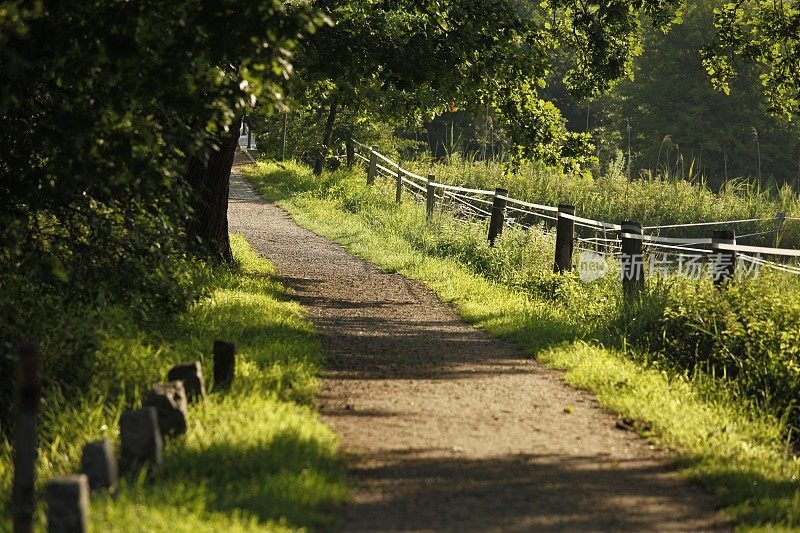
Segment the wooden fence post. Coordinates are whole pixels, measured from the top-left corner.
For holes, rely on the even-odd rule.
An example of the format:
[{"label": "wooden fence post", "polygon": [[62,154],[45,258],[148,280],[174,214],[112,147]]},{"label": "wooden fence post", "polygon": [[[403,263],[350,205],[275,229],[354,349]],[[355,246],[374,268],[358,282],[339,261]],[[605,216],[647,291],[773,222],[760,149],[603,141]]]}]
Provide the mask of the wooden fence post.
[{"label": "wooden fence post", "polygon": [[352,168],[355,160],[355,146],[354,141],[351,137],[346,140],[346,164],[348,169]]},{"label": "wooden fence post", "polygon": [[403,184],[402,180],[401,167],[399,163],[397,164],[396,181],[396,193],[395,200],[397,204],[401,204],[402,194],[402,184]]},{"label": "wooden fence post", "polygon": [[575,215],[575,206],[564,204],[558,204],[558,215],[556,229],[556,241],[554,267],[554,273],[562,273],[566,271],[571,271],[573,267],[572,263],[574,240],[574,220],[562,216],[564,214]]},{"label": "wooden fence post", "polygon": [[491,210],[491,215],[488,233],[488,238],[490,246],[494,246],[496,237],[502,234],[504,218],[504,212],[507,204],[507,200],[499,198],[508,196],[508,189],[500,188],[496,188],[493,200],[493,204]]},{"label": "wooden fence post", "polygon": [[632,221],[623,221],[621,224],[621,245],[622,249],[621,264],[621,273],[623,286],[623,290],[626,296],[634,295],[644,289],[645,281],[643,255],[642,227],[640,223]]},{"label": "wooden fence post", "polygon": [[426,196],[426,219],[429,220],[432,218],[435,206],[435,187],[433,186],[435,178],[436,177],[432,174],[427,175]]},{"label": "wooden fence post", "polygon": [[781,234],[783,226],[786,216],[784,212],[777,212],[775,218],[775,225],[776,227],[775,232],[774,247],[779,247],[780,242],[781,238]]},{"label": "wooden fence post", "polygon": [[56,477],[45,485],[45,494],[48,509],[47,513],[48,531],[52,533],[58,532],[83,533],[88,532],[89,525],[90,489],[87,476],[83,474]]},{"label": "wooden fence post", "polygon": [[225,389],[230,388],[234,379],[235,371],[235,355],[236,349],[234,344],[216,339],[213,343],[213,357],[214,365],[213,369],[215,389]]},{"label": "wooden fence post", "polygon": [[712,266],[712,277],[714,284],[718,286],[732,279],[735,273],[737,260],[735,251],[729,250],[723,250],[718,247],[718,244],[736,244],[735,234],[735,230],[714,230],[712,237],[712,247],[714,263]]},{"label": "wooden fence post", "polygon": [[368,168],[367,175],[367,185],[373,185],[374,181],[377,170],[377,152],[375,146],[370,146],[370,155]]},{"label": "wooden fence post", "polygon": [[17,366],[15,423],[13,456],[14,460],[14,472],[12,494],[13,532],[18,533],[26,533],[32,531],[32,519],[35,508],[35,479],[37,452],[37,410],[40,393],[40,384],[38,370],[39,348],[34,344],[23,344],[18,347],[18,366]]}]

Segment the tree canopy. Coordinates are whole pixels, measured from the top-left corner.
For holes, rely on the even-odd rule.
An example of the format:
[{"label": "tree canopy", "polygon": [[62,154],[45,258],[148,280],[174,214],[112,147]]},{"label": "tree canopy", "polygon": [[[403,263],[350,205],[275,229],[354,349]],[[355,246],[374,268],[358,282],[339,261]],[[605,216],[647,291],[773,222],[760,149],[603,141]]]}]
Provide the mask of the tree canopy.
[{"label": "tree canopy", "polygon": [[[132,264],[131,258],[157,256],[160,248],[170,248],[181,232],[190,193],[181,177],[189,157],[205,159],[216,150],[215,140],[232,126],[235,117],[257,97],[265,107],[278,104],[290,63],[290,50],[302,33],[309,33],[323,20],[305,5],[286,6],[281,1],[249,2],[188,0],[165,3],[147,0],[141,2],[60,0],[36,2],[0,2],[0,141],[4,147],[0,161],[0,194],[4,203],[0,223],[0,253],[6,266],[32,262],[64,279],[72,269],[111,268]],[[75,256],[75,246],[81,248],[81,258]]]},{"label": "tree canopy", "polygon": [[715,39],[704,51],[704,63],[716,86],[728,94],[731,90],[731,81],[743,65],[754,64],[758,66],[762,86],[772,112],[787,120],[796,120],[800,114],[800,5],[796,2],[789,2],[766,0],[741,0],[725,3],[714,11]]},{"label": "tree canopy", "polygon": [[641,51],[641,19],[646,14],[653,25],[663,29],[679,14],[679,0],[634,2],[626,0],[611,2],[558,1],[530,2],[515,0],[444,1],[372,0],[355,2],[346,0],[319,0],[312,3],[337,23],[324,29],[302,44],[295,61],[296,74],[290,94],[298,105],[314,110],[335,103],[334,110],[348,107],[379,122],[393,119],[428,118],[452,103],[459,105],[489,105],[501,117],[515,143],[519,159],[534,158],[557,164],[571,165],[590,151],[587,136],[568,132],[558,109],[541,97],[559,50],[565,49],[570,60],[563,77],[571,90],[581,94],[599,94],[630,73],[632,59]]}]

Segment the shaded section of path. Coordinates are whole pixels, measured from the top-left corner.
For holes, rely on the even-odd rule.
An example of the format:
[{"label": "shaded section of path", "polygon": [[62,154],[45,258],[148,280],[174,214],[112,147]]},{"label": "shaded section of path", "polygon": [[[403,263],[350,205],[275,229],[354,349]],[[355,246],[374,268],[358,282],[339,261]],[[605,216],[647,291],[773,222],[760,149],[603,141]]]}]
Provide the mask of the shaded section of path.
[{"label": "shaded section of path", "polygon": [[343,439],[353,486],[352,502],[338,510],[343,531],[705,531],[730,529],[716,513],[714,500],[682,479],[666,464],[666,457],[633,434],[615,429],[615,419],[599,407],[591,395],[565,385],[558,374],[527,358],[518,349],[462,322],[451,309],[425,288],[396,274],[387,274],[345,252],[339,245],[299,227],[280,209],[257,198],[246,182],[234,173],[231,184],[230,229],[244,234],[259,253],[274,263],[284,283],[291,287],[315,324],[327,358],[319,405],[324,419]]}]

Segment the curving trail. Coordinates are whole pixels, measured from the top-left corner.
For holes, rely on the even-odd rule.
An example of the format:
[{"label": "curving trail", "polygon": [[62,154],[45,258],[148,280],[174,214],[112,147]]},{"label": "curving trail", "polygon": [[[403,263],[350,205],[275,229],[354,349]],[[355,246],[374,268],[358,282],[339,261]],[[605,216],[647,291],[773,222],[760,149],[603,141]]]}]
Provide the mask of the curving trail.
[{"label": "curving trail", "polygon": [[[319,404],[323,418],[342,438],[353,488],[351,502],[336,511],[341,517],[339,530],[352,531],[726,531],[731,526],[717,514],[714,500],[673,473],[665,456],[632,433],[615,429],[615,418],[599,407],[591,395],[565,385],[558,373],[534,362],[510,345],[462,322],[447,305],[418,283],[384,272],[347,253],[337,244],[299,227],[278,207],[259,199],[235,171],[231,179],[230,230],[244,234],[258,252],[275,264],[283,282],[291,287],[315,324],[327,358]],[[572,413],[563,412],[566,405],[575,407]]]}]

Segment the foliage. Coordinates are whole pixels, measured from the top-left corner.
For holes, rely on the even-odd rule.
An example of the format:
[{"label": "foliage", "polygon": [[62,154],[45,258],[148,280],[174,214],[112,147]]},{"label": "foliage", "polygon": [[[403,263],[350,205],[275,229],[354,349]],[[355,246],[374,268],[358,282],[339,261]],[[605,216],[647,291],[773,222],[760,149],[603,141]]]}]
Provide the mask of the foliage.
[{"label": "foliage", "polygon": [[[760,180],[763,186],[771,182],[795,184],[798,170],[798,128],[771,116],[759,87],[758,68],[744,64],[737,74],[729,79],[729,92],[725,94],[712,87],[698,51],[709,43],[714,31],[713,10],[724,4],[718,0],[692,0],[687,3],[680,24],[675,24],[666,35],[656,30],[644,29],[644,52],[634,62],[635,79],[622,81],[611,93],[588,104],[591,115],[591,130],[596,138],[601,139],[613,133],[612,144],[627,154],[630,149],[630,176],[635,178],[643,171],[649,170],[656,174],[671,175],[690,180],[696,175],[704,175],[712,187],[718,188],[730,177],[747,177]],[[582,110],[567,111],[574,118],[571,127],[580,131],[585,128],[587,104],[583,103]],[[562,99],[562,105],[575,107],[579,104]]]},{"label": "foliage", "polygon": [[727,93],[731,90],[730,82],[740,68],[739,62],[753,63],[757,65],[763,90],[772,112],[786,120],[796,120],[800,113],[800,33],[797,28],[800,23],[800,9],[795,2],[776,2],[764,0],[729,2],[714,11],[715,40],[704,50],[704,64],[717,87]]},{"label": "foliage", "polygon": [[587,138],[567,133],[558,110],[541,98],[557,48],[567,47],[575,59],[567,68],[567,85],[582,94],[594,94],[608,89],[616,80],[629,74],[632,59],[640,50],[640,16],[647,14],[656,26],[665,28],[676,15],[679,5],[678,0],[634,2],[576,2],[571,0],[539,3],[510,0],[451,1],[319,0],[313,4],[326,12],[336,24],[322,29],[300,48],[295,62],[297,73],[289,93],[295,105],[312,113],[341,105],[352,113],[343,130],[350,135],[364,122],[389,122],[417,127],[448,106],[490,105],[501,120],[515,144],[518,159],[541,159],[553,164],[578,165],[587,155]]},{"label": "foliage", "polygon": [[[237,343],[237,377],[229,393],[211,392],[202,406],[190,406],[188,434],[167,442],[164,471],[148,482],[126,476],[117,498],[93,495],[91,519],[94,529],[115,531],[175,529],[182,531],[239,531],[296,529],[331,523],[321,506],[342,500],[345,491],[338,458],[336,437],[320,421],[309,405],[318,387],[316,376],[321,352],[312,327],[297,305],[286,301],[285,289],[274,280],[274,269],[257,255],[242,238],[234,236],[232,243],[240,269],[223,268],[192,277],[192,281],[205,286],[206,296],[178,315],[160,314],[143,326],[134,322],[125,308],[111,307],[87,317],[64,313],[64,320],[92,325],[95,335],[86,361],[54,369],[65,361],[51,357],[64,347],[71,349],[70,340],[55,338],[44,346],[44,375],[63,371],[58,379],[45,381],[40,414],[38,479],[41,484],[53,476],[78,470],[83,443],[105,437],[115,440],[119,416],[125,408],[139,406],[151,383],[162,380],[172,364],[198,358],[206,369],[212,366],[210,347],[214,339],[225,338]],[[10,442],[0,437],[0,504],[10,495]]]},{"label": "foliage", "polygon": [[630,340],[644,346],[670,366],[691,371],[701,369],[709,374],[734,381],[744,396],[766,406],[770,411],[786,418],[795,433],[800,426],[800,411],[795,404],[800,391],[800,306],[792,296],[800,293],[800,279],[765,270],[758,279],[743,279],[721,291],[709,282],[699,283],[677,281],[666,287],[654,286],[642,305],[653,307],[649,312],[635,311],[640,321]]}]

